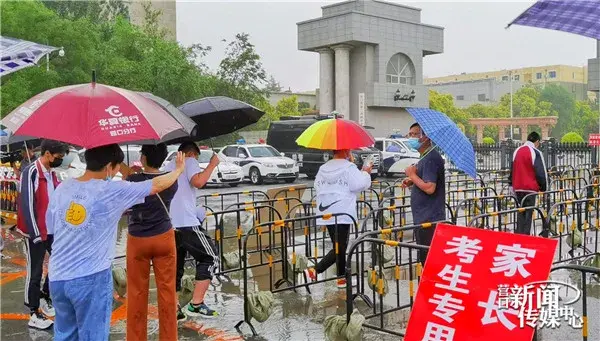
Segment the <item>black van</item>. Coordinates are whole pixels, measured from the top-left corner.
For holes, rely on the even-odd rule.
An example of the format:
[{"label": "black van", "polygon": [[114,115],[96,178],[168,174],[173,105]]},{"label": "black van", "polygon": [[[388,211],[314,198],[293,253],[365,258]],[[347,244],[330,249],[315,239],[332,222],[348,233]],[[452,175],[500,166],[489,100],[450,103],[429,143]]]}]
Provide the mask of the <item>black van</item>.
[{"label": "black van", "polygon": [[[279,121],[271,122],[268,133],[266,143],[270,145],[287,156],[298,162],[300,168],[299,172],[305,174],[311,179],[315,177],[318,171],[319,167],[333,157],[333,152],[306,148],[297,145],[295,141],[308,127],[319,120],[330,118],[326,116],[293,116],[291,117],[282,117]],[[355,162],[359,168],[362,168],[363,162],[369,155],[373,154],[375,160],[371,176],[374,180],[380,173],[380,166],[381,154],[377,149],[370,147],[353,150]]]}]

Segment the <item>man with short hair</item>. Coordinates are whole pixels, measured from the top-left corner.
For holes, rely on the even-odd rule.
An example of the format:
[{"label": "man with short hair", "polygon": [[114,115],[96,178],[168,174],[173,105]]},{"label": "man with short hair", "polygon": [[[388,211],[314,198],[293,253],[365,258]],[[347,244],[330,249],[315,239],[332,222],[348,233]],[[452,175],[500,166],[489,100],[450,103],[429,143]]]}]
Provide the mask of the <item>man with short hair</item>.
[{"label": "man with short hair", "polygon": [[[527,140],[522,146],[516,149],[513,155],[513,163],[511,169],[510,183],[516,195],[518,202],[521,207],[528,207],[535,206],[537,196],[528,194],[546,191],[548,186],[548,182],[546,168],[543,156],[539,149],[541,141],[541,137],[537,132],[533,132],[528,135]],[[516,233],[529,235],[531,227],[533,215],[533,210],[528,210],[517,214],[517,222]]]},{"label": "man with short hair", "polygon": [[[442,221],[446,219],[445,193],[445,164],[443,158],[435,148],[432,142],[425,134],[417,123],[411,126],[409,134],[411,136],[407,142],[410,148],[417,150],[421,154],[420,161],[415,165],[409,166],[405,171],[407,178],[403,184],[406,186],[412,186],[411,193],[411,208],[414,225]],[[435,229],[435,225],[428,227],[417,227],[415,231],[416,235],[416,240],[419,245],[430,246]],[[427,251],[423,250],[418,250],[418,261],[424,265],[427,257]]]},{"label": "man with short hair", "polygon": [[16,178],[20,178],[22,172],[30,163],[34,162],[36,158],[35,155],[34,148],[32,144],[28,142],[24,142],[21,151],[22,159],[18,168],[15,162],[11,163],[11,168],[12,166]]},{"label": "man with short hair", "polygon": [[50,297],[48,275],[46,277],[42,288],[41,281],[43,273],[43,265],[46,253],[52,254],[53,231],[46,228],[46,213],[51,195],[60,182],[52,169],[61,165],[64,157],[68,150],[68,146],[61,142],[50,140],[44,140],[41,145],[41,156],[35,161],[22,169],[18,205],[17,226],[20,232],[26,236],[25,243],[25,252],[27,256],[27,274],[24,293],[25,303],[30,309],[29,327],[40,329],[46,329],[52,326],[53,322],[46,317],[53,317],[55,313]]},{"label": "man with short hair", "polygon": [[[171,220],[176,232],[177,263],[176,286],[177,291],[181,291],[181,281],[184,271],[184,265],[186,253],[190,254],[196,261],[195,287],[191,302],[183,309],[178,308],[178,320],[186,319],[184,313],[190,316],[198,316],[209,318],[218,316],[218,312],[205,305],[204,298],[217,266],[219,258],[216,253],[214,243],[201,226],[198,216],[196,201],[196,189],[202,188],[207,182],[219,162],[218,157],[214,154],[205,170],[201,169],[198,162],[200,151],[197,145],[191,141],[186,141],[179,146],[178,151],[183,152],[185,156],[185,169],[178,179],[178,188],[171,202],[170,207]],[[176,165],[172,162],[165,167],[168,171]]]}]

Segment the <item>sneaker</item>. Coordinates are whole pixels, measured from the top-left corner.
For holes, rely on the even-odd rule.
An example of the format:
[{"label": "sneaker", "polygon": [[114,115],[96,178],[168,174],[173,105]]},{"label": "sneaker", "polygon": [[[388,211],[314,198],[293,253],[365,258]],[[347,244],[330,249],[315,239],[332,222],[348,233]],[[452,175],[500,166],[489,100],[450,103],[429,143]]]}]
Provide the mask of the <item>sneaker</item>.
[{"label": "sneaker", "polygon": [[339,289],[345,289],[347,285],[347,283],[346,279],[338,279],[336,284]]},{"label": "sneaker", "polygon": [[31,313],[30,319],[28,325],[29,327],[38,329],[43,330],[50,328],[53,324],[53,321],[48,319],[48,318],[39,312],[34,312],[36,313]]},{"label": "sneaker", "polygon": [[307,281],[317,281],[317,274],[315,269],[313,268],[308,268],[304,270],[305,277]]},{"label": "sneaker", "polygon": [[182,322],[186,320],[187,318],[187,316],[183,311],[180,305],[178,303],[177,310],[177,320],[178,322]]},{"label": "sneaker", "polygon": [[53,307],[51,299],[47,298],[40,298],[40,309],[44,315],[48,316],[49,317],[54,317],[56,313],[54,307]]},{"label": "sneaker", "polygon": [[200,316],[206,318],[213,318],[218,316],[218,312],[208,307],[206,304],[202,303],[198,305],[195,305],[190,302],[187,306],[185,310],[186,315],[191,316]]}]

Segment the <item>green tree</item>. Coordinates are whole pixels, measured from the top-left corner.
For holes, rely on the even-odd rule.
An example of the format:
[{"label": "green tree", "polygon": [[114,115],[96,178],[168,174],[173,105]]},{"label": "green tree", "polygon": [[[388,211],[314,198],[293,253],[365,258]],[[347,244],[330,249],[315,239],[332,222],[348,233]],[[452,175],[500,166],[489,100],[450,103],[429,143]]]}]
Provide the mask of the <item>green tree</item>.
[{"label": "green tree", "polygon": [[285,97],[278,101],[275,106],[275,114],[278,120],[283,116],[300,116],[299,105],[297,100],[297,96],[293,95],[294,96]]},{"label": "green tree", "polygon": [[496,143],[494,139],[491,137],[485,137],[483,140],[483,144],[490,145],[494,145]]},{"label": "green tree", "polygon": [[267,82],[267,76],[254,45],[250,41],[248,33],[238,33],[233,41],[222,40],[228,44],[225,51],[225,57],[221,62],[217,74],[221,78],[229,83],[233,86],[262,94],[261,86]]},{"label": "green tree", "polygon": [[277,92],[281,92],[283,88],[282,87],[278,81],[272,76],[271,75],[264,89],[265,92],[270,93]]},{"label": "green tree", "polygon": [[556,84],[548,84],[542,89],[539,100],[551,103],[552,104],[551,109],[557,113],[558,119],[557,125],[552,130],[552,135],[557,138],[561,136],[568,131],[573,130],[575,117],[574,114],[576,110],[576,101],[573,94],[568,91],[567,89],[560,85]]},{"label": "green tree", "polygon": [[599,112],[591,107],[590,103],[583,101],[577,101],[575,104],[575,108],[573,116],[572,126],[574,131],[578,133],[586,139],[591,133],[598,133],[599,129],[598,127],[599,123]]},{"label": "green tree", "polygon": [[42,1],[45,6],[51,9],[64,18],[69,19],[75,19],[86,18],[96,23],[100,23],[106,21],[111,20],[119,16],[129,19],[129,11],[126,3],[121,0],[88,0],[84,1],[78,0],[61,0],[59,1],[54,0],[50,1]]},{"label": "green tree", "polygon": [[[533,117],[556,116],[557,112],[552,109],[552,103],[540,99],[541,95],[539,89],[533,86],[526,86],[513,93],[513,117]],[[510,113],[510,94],[506,94],[501,97],[499,106],[501,111]]]},{"label": "green tree", "polygon": [[429,106],[430,108],[443,113],[447,115],[451,120],[458,124],[462,124],[463,127],[467,127],[467,131],[469,126],[468,121],[469,117],[465,111],[456,107],[452,95],[448,94],[441,94],[433,90],[429,90]]},{"label": "green tree", "polygon": [[581,143],[585,142],[581,135],[575,132],[570,132],[566,134],[561,138],[561,143]]}]

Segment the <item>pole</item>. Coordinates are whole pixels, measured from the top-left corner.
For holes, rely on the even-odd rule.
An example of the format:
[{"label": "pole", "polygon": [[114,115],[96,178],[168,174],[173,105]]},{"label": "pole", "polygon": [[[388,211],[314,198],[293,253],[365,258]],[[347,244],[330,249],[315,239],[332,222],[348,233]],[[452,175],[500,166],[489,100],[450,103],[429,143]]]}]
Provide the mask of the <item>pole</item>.
[{"label": "pole", "polygon": [[513,115],[513,80],[512,71],[509,71],[510,91],[510,115],[511,119],[510,132],[510,139],[513,140],[514,140],[513,135],[513,127],[512,123]]},{"label": "pole", "polygon": [[597,42],[597,65],[598,71],[598,91],[596,97],[597,102],[599,111],[599,134],[600,132],[600,39],[598,39]]},{"label": "pole", "polygon": [[49,54],[50,53],[46,54],[46,70],[48,73],[49,69]]}]

